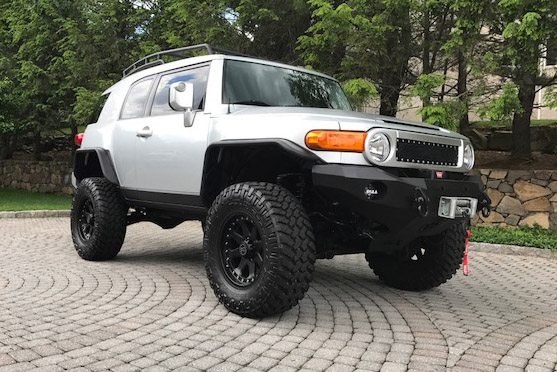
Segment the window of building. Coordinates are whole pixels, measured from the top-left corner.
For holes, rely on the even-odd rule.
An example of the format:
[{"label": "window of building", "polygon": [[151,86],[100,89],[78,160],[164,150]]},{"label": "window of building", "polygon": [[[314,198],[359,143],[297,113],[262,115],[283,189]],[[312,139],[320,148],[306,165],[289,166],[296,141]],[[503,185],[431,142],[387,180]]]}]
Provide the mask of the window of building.
[{"label": "window of building", "polygon": [[557,38],[549,40],[546,46],[546,65],[549,66],[553,66],[557,65]]}]

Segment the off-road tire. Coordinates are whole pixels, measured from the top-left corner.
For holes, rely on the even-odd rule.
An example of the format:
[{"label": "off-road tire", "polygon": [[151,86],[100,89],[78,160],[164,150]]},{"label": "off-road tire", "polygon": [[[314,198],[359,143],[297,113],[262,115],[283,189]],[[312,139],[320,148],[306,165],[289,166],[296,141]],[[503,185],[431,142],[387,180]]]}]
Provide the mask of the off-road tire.
[{"label": "off-road tire", "polygon": [[[233,185],[225,189],[218,195],[209,211],[206,221],[204,241],[204,258],[208,279],[217,298],[228,310],[244,317],[259,318],[281,313],[292,308],[302,299],[309,287],[315,263],[315,242],[310,221],[301,204],[289,191],[282,187],[274,184],[258,182],[247,182]],[[252,283],[242,287],[236,284],[227,272],[225,255],[226,245],[222,245],[229,221],[236,217],[246,215],[259,230],[262,244],[258,246],[262,253],[262,268]]]},{"label": "off-road tire", "polygon": [[425,251],[424,255],[414,261],[408,258],[404,259],[390,255],[374,254],[366,254],[366,259],[376,275],[385,283],[395,288],[413,291],[421,291],[436,287],[444,283],[454,275],[461,265],[465,248],[466,227],[465,223],[456,223],[451,227],[437,236],[424,238],[422,245]]},{"label": "off-road tire", "polygon": [[[127,224],[127,214],[128,208],[118,187],[104,178],[94,177],[96,178],[87,178],[81,181],[73,197],[71,215],[71,225],[72,237],[75,248],[80,257],[86,260],[99,261],[112,259],[119,253],[125,237]],[[85,203],[89,203],[93,213],[93,221],[90,234],[85,234],[80,228],[83,217],[82,211]]]}]

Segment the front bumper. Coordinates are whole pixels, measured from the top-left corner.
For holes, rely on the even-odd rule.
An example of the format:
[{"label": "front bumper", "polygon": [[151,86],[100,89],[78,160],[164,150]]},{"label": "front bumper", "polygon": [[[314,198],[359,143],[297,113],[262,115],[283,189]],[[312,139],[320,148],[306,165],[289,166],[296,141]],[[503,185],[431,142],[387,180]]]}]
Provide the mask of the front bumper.
[{"label": "front bumper", "polygon": [[456,180],[441,178],[420,178],[400,177],[380,168],[374,167],[331,164],[315,165],[312,170],[313,184],[333,203],[337,203],[351,211],[360,215],[382,226],[381,232],[375,237],[385,244],[399,246],[405,244],[419,236],[434,235],[442,231],[456,220],[438,216],[440,197],[463,197],[476,199],[484,205],[490,201],[483,191],[483,187],[479,176],[466,176],[462,179]]}]

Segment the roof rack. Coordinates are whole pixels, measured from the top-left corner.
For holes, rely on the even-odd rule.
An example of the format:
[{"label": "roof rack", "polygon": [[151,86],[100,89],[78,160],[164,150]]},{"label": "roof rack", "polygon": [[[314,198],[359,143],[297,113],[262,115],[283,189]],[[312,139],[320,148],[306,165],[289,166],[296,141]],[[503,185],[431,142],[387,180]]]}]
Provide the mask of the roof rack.
[{"label": "roof rack", "polygon": [[236,52],[214,47],[208,44],[199,44],[197,45],[189,46],[180,48],[172,49],[151,54],[137,61],[124,70],[122,74],[125,77],[129,76],[139,71],[158,65],[164,64],[166,62],[161,58],[164,56],[172,57],[178,60],[192,57],[184,54],[184,53],[197,51],[200,50],[205,50],[209,54],[217,54],[217,53],[237,56],[250,57],[250,56]]}]

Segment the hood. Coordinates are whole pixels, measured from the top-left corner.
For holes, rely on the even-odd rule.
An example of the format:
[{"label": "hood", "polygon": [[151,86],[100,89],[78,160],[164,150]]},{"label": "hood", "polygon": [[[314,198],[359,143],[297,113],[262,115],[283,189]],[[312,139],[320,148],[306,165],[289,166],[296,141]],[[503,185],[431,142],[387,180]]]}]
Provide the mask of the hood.
[{"label": "hood", "polygon": [[465,137],[459,134],[430,124],[414,122],[387,116],[377,115],[353,111],[348,111],[319,108],[295,107],[268,107],[241,105],[237,105],[230,115],[251,116],[267,116],[271,115],[276,118],[282,116],[289,121],[294,119],[312,121],[316,122],[316,129],[319,129],[318,122],[329,122],[334,121],[338,123],[340,130],[367,131],[373,128],[382,127],[398,130],[411,131],[449,137],[465,139]]}]

